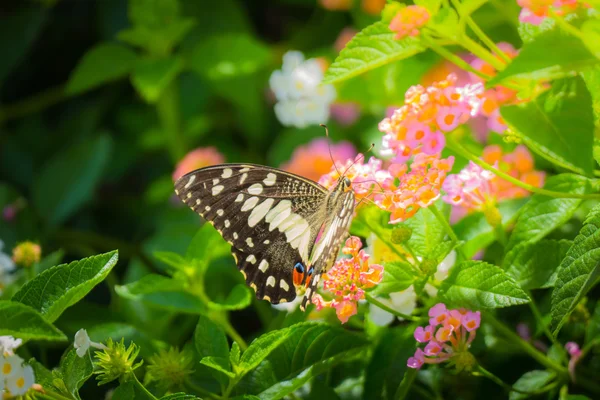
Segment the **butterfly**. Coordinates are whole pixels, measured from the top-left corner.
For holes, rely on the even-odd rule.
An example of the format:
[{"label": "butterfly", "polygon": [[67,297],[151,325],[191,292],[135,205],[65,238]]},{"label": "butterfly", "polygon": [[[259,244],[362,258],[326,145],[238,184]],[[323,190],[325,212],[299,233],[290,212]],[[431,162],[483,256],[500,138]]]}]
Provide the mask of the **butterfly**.
[{"label": "butterfly", "polygon": [[232,245],[232,254],[247,283],[255,291],[257,298],[267,300],[274,304],[288,302],[303,294],[301,309],[305,309],[315,292],[322,274],[333,265],[342,243],[347,235],[354,211],[355,199],[350,180],[342,175],[334,187],[330,190],[315,182],[297,175],[274,168],[250,164],[222,164],[194,170],[175,181],[175,191],[181,200],[215,227],[225,240]]}]

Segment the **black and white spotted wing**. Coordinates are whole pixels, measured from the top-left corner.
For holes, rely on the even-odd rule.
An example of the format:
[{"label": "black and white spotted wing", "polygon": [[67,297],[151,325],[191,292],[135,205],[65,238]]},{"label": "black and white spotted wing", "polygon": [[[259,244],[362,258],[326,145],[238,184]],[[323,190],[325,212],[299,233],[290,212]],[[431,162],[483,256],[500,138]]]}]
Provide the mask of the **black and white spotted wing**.
[{"label": "black and white spotted wing", "polygon": [[304,282],[310,269],[310,261],[319,231],[327,220],[327,205],[332,193],[316,183],[301,177],[279,170],[258,165],[238,164],[223,164],[197,170],[183,176],[175,184],[176,193],[190,207],[211,223],[232,246],[232,252],[239,268],[245,276],[247,284],[255,290],[258,298],[263,298],[275,304],[292,300],[297,296],[293,277],[294,267],[301,265],[305,275]]}]

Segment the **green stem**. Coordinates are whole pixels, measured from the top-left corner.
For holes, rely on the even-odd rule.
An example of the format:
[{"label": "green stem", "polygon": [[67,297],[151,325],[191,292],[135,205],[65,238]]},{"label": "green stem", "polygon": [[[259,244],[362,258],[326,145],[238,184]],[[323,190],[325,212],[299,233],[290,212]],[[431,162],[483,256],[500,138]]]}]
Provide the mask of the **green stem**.
[{"label": "green stem", "polygon": [[528,303],[533,315],[537,322],[542,328],[546,337],[550,340],[551,343],[557,347],[560,351],[561,358],[563,362],[567,362],[566,352],[563,346],[559,343],[551,332],[548,326],[545,322],[539,310],[532,297],[531,292],[527,292],[529,296],[532,300]]},{"label": "green stem", "polygon": [[463,47],[482,60],[488,63],[497,70],[500,71],[504,69],[507,66],[486,49],[465,34],[461,39],[460,43]]},{"label": "green stem", "polygon": [[591,199],[600,199],[600,194],[584,194],[572,193],[558,192],[536,187],[532,185],[524,183],[487,163],[471,153],[455,140],[451,135],[446,135],[446,141],[447,147],[457,154],[471,161],[486,170],[493,172],[499,177],[531,192],[556,198],[568,198]]},{"label": "green stem", "polygon": [[422,42],[432,50],[438,54],[442,57],[453,63],[460,68],[464,70],[472,73],[487,81],[491,79],[492,77],[479,71],[471,66],[471,65],[458,56],[448,50],[444,47],[437,44],[434,39],[432,39],[423,34],[422,37]]},{"label": "green stem", "polygon": [[407,368],[403,378],[395,394],[394,398],[397,400],[403,400],[407,396],[414,381],[417,375],[417,370],[413,368]]},{"label": "green stem", "polygon": [[563,17],[557,14],[551,9],[549,9],[549,14],[557,23],[562,29],[574,36],[582,40],[586,39],[585,38],[585,35],[578,29],[572,25],[567,22]]},{"label": "green stem", "polygon": [[566,368],[550,359],[543,353],[538,350],[530,344],[522,339],[519,335],[499,321],[490,313],[485,313],[485,320],[494,327],[494,329],[504,336],[541,364],[548,368],[553,370],[563,377],[569,376]]},{"label": "green stem", "polygon": [[181,131],[181,123],[180,119],[178,83],[175,79],[163,92],[156,104],[156,110],[162,127],[163,133],[166,135],[171,157],[174,163],[179,162],[186,152],[186,146],[184,138]]},{"label": "green stem", "polygon": [[497,46],[495,42],[490,39],[476,23],[475,23],[470,15],[463,14],[461,11],[463,9],[458,1],[459,0],[452,0],[452,3],[456,9],[460,14],[460,19],[466,21],[468,26],[475,34],[486,46],[500,57],[506,63],[510,63],[511,59]]},{"label": "green stem", "polygon": [[501,380],[501,379],[489,371],[484,368],[480,365],[478,365],[478,371],[471,373],[475,376],[479,376],[487,378],[505,389],[510,392],[511,391],[532,396],[541,394],[549,391],[556,387],[559,382],[552,383],[538,390],[532,391],[524,391],[517,389]]},{"label": "green stem", "polygon": [[507,64],[511,62],[511,58],[499,48],[494,41],[489,38],[485,33],[473,20],[471,16],[465,16],[467,24],[475,34],[492,52],[496,54]]},{"label": "green stem", "polygon": [[507,236],[502,223],[498,223],[493,227],[498,241],[505,248],[506,248],[507,242]]},{"label": "green stem", "polygon": [[65,92],[65,85],[61,85],[49,89],[34,95],[28,98],[7,106],[0,108],[0,123],[10,120],[20,118],[37,112],[62,101],[69,97]]},{"label": "green stem", "polygon": [[370,303],[398,317],[402,318],[406,320],[416,321],[420,319],[399,312],[381,302],[371,295],[370,293],[366,292],[365,295],[366,300]]},{"label": "green stem", "polygon": [[46,387],[44,387],[44,394],[35,392],[35,399],[43,399],[45,398],[53,400],[69,400],[71,399],[58,393],[53,391]]},{"label": "green stem", "polygon": [[133,371],[129,374],[133,377],[133,381],[135,385],[151,399],[154,400],[158,400],[158,398],[151,393],[144,385],[142,385]]},{"label": "green stem", "polygon": [[247,350],[248,346],[244,339],[240,335],[231,324],[226,316],[219,314],[214,313],[212,320],[220,324],[225,331],[231,338],[233,340],[237,343],[242,351]]},{"label": "green stem", "polygon": [[438,209],[435,204],[431,204],[428,208],[434,215],[442,225],[451,239],[457,246],[457,252],[466,260],[468,259],[462,248],[459,245],[460,241],[446,218],[442,214]]}]

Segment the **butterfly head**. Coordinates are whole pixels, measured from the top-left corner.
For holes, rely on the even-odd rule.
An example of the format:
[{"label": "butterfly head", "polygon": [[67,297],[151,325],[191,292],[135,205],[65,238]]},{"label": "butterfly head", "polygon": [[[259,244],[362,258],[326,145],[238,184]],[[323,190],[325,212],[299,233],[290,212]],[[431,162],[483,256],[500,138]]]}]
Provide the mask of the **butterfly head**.
[{"label": "butterfly head", "polygon": [[347,192],[352,190],[352,181],[347,177],[344,176],[340,178],[340,186],[343,192]]}]

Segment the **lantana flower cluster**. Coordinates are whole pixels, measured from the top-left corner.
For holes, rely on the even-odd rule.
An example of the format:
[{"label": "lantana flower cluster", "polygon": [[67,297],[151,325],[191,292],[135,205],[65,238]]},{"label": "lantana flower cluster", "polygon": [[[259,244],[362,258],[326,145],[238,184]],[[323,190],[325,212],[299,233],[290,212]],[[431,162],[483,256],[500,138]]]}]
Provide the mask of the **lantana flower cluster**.
[{"label": "lantana flower cluster", "polygon": [[352,187],[356,200],[358,201],[371,195],[377,183],[386,181],[390,176],[389,172],[383,168],[383,162],[375,157],[371,157],[367,163],[364,162],[365,158],[363,154],[359,154],[353,159],[348,159],[343,162],[336,160],[335,164],[328,173],[322,176],[318,182],[326,188],[331,188],[335,186],[342,175],[347,178],[352,182]]},{"label": "lantana flower cluster", "polygon": [[551,16],[551,11],[557,15],[562,16],[574,12],[579,7],[590,7],[585,2],[574,0],[517,0],[518,5],[522,7],[519,17],[519,21],[525,23],[529,23],[534,25],[538,25],[542,23],[544,19]]},{"label": "lantana flower cluster", "polygon": [[463,309],[447,309],[445,304],[439,303],[429,310],[429,324],[425,327],[418,327],[413,334],[417,342],[426,344],[424,349],[418,348],[413,357],[408,358],[407,367],[419,369],[425,364],[436,364],[448,362],[456,366],[457,370],[470,369],[475,365],[475,359],[468,350],[476,335],[476,331],[480,327],[481,317],[480,312],[474,312]]},{"label": "lantana flower cluster", "polygon": [[426,25],[430,18],[430,13],[425,7],[417,5],[409,5],[398,10],[396,14],[390,22],[389,27],[393,32],[396,32],[395,39],[402,39],[408,36],[414,37],[420,35],[420,29],[425,25]]},{"label": "lantana flower cluster", "polygon": [[[525,197],[529,195],[528,191],[510,182],[503,179],[492,172],[484,169],[471,161],[460,173],[447,176],[442,188],[447,193],[443,199],[450,204],[454,205],[454,217],[458,218],[473,211],[484,211],[495,206],[499,201]],[[487,163],[492,165],[518,180],[536,187],[542,187],[545,180],[545,172],[534,170],[534,163],[532,155],[526,147],[522,145],[517,146],[513,152],[504,154],[500,145],[490,145],[485,148],[482,159]]]},{"label": "lantana flower cluster", "polygon": [[343,254],[349,255],[350,258],[340,258],[329,271],[322,276],[323,282],[323,290],[332,295],[333,299],[329,301],[325,301],[319,294],[314,295],[312,301],[316,306],[318,310],[328,307],[335,308],[337,316],[342,323],[347,322],[349,318],[357,313],[357,302],[365,299],[365,290],[373,287],[379,283],[383,276],[383,266],[369,263],[369,255],[362,248],[362,241],[357,237],[351,236],[346,242],[342,250]]},{"label": "lantana flower cluster", "polygon": [[24,395],[35,383],[35,375],[32,367],[24,364],[24,360],[13,352],[22,344],[21,339],[16,339],[11,336],[0,336],[0,398],[4,392],[4,398],[10,398],[16,396]]},{"label": "lantana flower cluster", "polygon": [[420,153],[415,156],[410,168],[405,164],[393,164],[388,168],[389,176],[381,183],[385,192],[375,194],[374,199],[375,203],[381,208],[391,212],[390,223],[399,223],[411,217],[421,208],[428,207],[441,197],[440,191],[447,174],[452,168],[455,158],[451,156],[446,159],[440,159],[438,154],[430,155]]},{"label": "lantana flower cluster", "polygon": [[408,161],[414,154],[423,153],[430,155],[437,155],[445,146],[445,133],[453,130],[479,113],[483,91],[483,83],[468,84],[462,87],[456,86],[457,77],[451,73],[444,81],[436,82],[427,88],[420,85],[413,86],[406,92],[404,105],[396,110],[391,117],[386,118],[379,123],[379,130],[385,134],[382,140],[383,149],[382,154],[394,156],[394,162],[402,163]]},{"label": "lantana flower cluster", "polygon": [[336,91],[332,85],[321,85],[324,75],[324,64],[317,59],[306,59],[300,51],[289,51],[283,57],[282,69],[273,72],[269,81],[270,87],[276,97],[275,112],[276,116],[283,125],[301,128],[314,124],[324,124],[329,117],[330,107],[336,96]]}]

